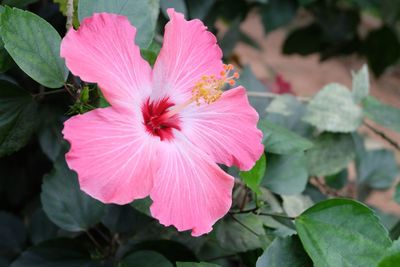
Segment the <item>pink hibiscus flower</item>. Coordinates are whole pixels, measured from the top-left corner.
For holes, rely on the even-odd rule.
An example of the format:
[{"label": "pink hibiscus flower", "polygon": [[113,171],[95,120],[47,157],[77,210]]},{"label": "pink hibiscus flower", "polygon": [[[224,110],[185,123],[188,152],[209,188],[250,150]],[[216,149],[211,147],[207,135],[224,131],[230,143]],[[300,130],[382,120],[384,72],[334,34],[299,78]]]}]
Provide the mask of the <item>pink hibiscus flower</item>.
[{"label": "pink hibiscus flower", "polygon": [[222,93],[224,83],[232,83],[237,74],[228,77],[231,67],[223,65],[221,59],[222,54],[215,37],[199,20],[186,21],[182,15],[169,8],[170,20],[165,28],[164,43],[153,69],[141,58],[139,49],[134,43],[136,30],[125,17],[106,13],[96,14],[84,20],[78,31],[71,29],[61,43],[61,54],[70,70],[84,81],[98,84],[111,107],[97,109],[71,118],[65,122],[63,134],[72,147],[65,157],[69,167],[77,172],[81,189],[93,197],[105,203],[124,204],[148,196],[152,199],[151,214],[166,226],[173,225],[180,231],[192,230],[192,235],[197,236],[210,232],[213,224],[227,213],[231,205],[231,196],[234,179],[218,167],[217,163],[238,167],[242,170],[250,170],[263,151],[262,134],[256,127],[258,116],[254,109],[250,106],[243,86]]}]

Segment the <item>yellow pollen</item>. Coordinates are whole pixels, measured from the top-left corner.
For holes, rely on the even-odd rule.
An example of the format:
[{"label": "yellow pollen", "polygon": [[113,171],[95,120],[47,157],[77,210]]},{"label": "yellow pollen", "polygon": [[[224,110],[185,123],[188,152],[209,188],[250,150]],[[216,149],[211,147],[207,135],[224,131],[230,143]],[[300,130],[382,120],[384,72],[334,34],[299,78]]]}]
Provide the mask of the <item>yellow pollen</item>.
[{"label": "yellow pollen", "polygon": [[239,74],[236,72],[230,76],[230,75],[234,68],[232,64],[227,65],[223,64],[223,71],[220,72],[220,77],[216,77],[215,75],[206,75],[202,76],[200,80],[195,85],[192,90],[193,96],[192,100],[196,101],[197,105],[200,105],[202,101],[208,104],[210,104],[218,100],[222,96],[224,85],[228,84],[231,86],[235,85],[235,80],[239,78]]}]

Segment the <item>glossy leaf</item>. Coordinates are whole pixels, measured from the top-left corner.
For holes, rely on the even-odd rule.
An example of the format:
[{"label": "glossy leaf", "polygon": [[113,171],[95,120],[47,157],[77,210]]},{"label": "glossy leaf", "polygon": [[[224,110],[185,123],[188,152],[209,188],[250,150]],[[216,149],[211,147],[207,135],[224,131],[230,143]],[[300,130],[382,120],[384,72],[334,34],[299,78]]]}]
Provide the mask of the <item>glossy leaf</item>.
[{"label": "glossy leaf", "polygon": [[310,102],[307,108],[307,111],[303,119],[307,122],[313,125],[322,131],[339,132],[353,132],[359,127],[362,121],[362,112],[360,107],[356,105],[353,101],[351,92],[345,87],[339,84],[329,84],[322,89]]},{"label": "glossy leaf", "polygon": [[265,154],[262,154],[261,158],[257,161],[254,167],[250,170],[245,172],[245,171],[240,172],[240,176],[248,187],[253,191],[258,194],[262,194],[261,193],[259,186],[264,176],[266,167],[266,159]]},{"label": "glossy leaf", "polygon": [[68,74],[64,61],[60,56],[60,46],[61,38],[57,31],[47,22],[40,17],[30,12],[17,9],[6,8],[2,16],[2,22],[1,33],[5,48],[19,67],[34,80],[47,87],[52,88],[57,88],[63,86]]},{"label": "glossy leaf", "polygon": [[399,266],[400,262],[400,240],[398,240],[394,242],[391,248],[387,251],[385,255],[381,260],[378,265],[378,267],[395,267]]},{"label": "glossy leaf", "polygon": [[126,16],[132,24],[137,29],[137,33],[135,43],[139,45],[140,47],[145,48],[149,46],[153,38],[159,11],[159,0],[150,0],[146,1],[138,0],[115,0],[111,1],[105,0],[80,0],[78,6],[78,16],[81,23],[84,18],[89,17],[94,13],[105,12],[118,14]]},{"label": "glossy leaf", "polygon": [[50,219],[61,228],[70,231],[83,231],[99,222],[105,213],[105,207],[103,204],[87,195],[87,194],[80,190],[76,173],[70,170],[61,156],[55,164],[52,172],[44,177],[44,181],[42,187],[41,199],[44,210]]},{"label": "glossy leaf", "polygon": [[266,187],[275,193],[280,194],[284,194],[289,195],[298,194],[304,191],[308,179],[308,175],[307,170],[305,164],[305,158],[303,152],[299,152],[291,155],[281,155],[267,154],[268,163],[265,176],[261,184]]},{"label": "glossy leaf", "polygon": [[307,166],[310,175],[320,176],[333,175],[337,173],[348,166],[348,164],[355,158],[355,145],[351,135],[347,134],[341,134],[323,133],[314,140],[314,146],[306,152]]},{"label": "glossy leaf", "polygon": [[6,155],[7,155],[20,149],[26,145],[35,129],[36,125],[37,107],[36,103],[31,95],[26,91],[20,87],[14,84],[4,80],[0,80],[0,157]]},{"label": "glossy leaf", "polygon": [[298,237],[296,236],[290,236],[283,238],[276,238],[271,244],[264,252],[261,256],[257,261],[256,267],[303,267],[312,266],[311,260],[305,251]]},{"label": "glossy leaf", "polygon": [[278,125],[268,120],[261,120],[259,123],[259,127],[263,133],[263,142],[265,146],[265,151],[276,154],[290,154],[304,151],[310,149],[313,145],[310,141],[285,128]]},{"label": "glossy leaf", "polygon": [[309,209],[296,219],[296,228],[302,243],[309,256],[312,258],[315,266],[328,267],[346,266],[350,267],[355,266],[376,266],[384,253],[391,245],[387,230],[381,225],[378,219],[372,210],[360,203],[352,200],[342,199],[331,199],[319,203]]},{"label": "glossy leaf", "polygon": [[369,95],[362,103],[363,107],[365,116],[383,126],[394,130],[400,133],[400,109],[394,107],[381,102],[377,99]]}]

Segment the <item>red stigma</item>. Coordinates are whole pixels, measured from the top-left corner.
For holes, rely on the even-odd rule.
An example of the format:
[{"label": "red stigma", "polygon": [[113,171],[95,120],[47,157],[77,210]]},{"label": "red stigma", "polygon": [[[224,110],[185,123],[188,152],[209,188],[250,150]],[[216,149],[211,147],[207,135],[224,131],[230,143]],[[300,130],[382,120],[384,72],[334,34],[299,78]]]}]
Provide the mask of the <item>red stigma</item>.
[{"label": "red stigma", "polygon": [[173,129],[180,130],[180,121],[178,115],[168,116],[167,112],[170,107],[174,106],[174,103],[170,102],[168,97],[163,99],[155,101],[154,102],[149,99],[143,104],[142,108],[142,112],[145,126],[147,131],[151,134],[159,137],[161,141],[173,139]]}]

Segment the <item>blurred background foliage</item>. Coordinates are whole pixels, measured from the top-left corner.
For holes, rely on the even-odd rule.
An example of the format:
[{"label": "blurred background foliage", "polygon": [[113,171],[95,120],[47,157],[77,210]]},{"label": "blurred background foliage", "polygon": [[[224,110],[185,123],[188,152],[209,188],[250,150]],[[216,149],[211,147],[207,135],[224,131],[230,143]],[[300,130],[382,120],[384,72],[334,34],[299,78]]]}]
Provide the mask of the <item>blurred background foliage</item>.
[{"label": "blurred background foliage", "polygon": [[[162,226],[149,216],[149,198],[123,206],[101,204],[80,191],[75,173],[67,168],[63,157],[69,146],[61,137],[62,124],[69,116],[108,105],[95,85],[85,83],[68,73],[63,61],[58,57],[60,38],[65,35],[67,0],[3,0],[0,9],[0,228],[0,266],[24,267],[43,266],[120,266],[233,266],[398,266],[400,226],[400,216],[385,213],[375,207],[362,205],[372,192],[389,190],[396,185],[399,172],[395,151],[400,151],[400,146],[376,125],[400,133],[400,110],[369,95],[369,72],[367,66],[354,71],[352,89],[339,84],[327,84],[313,97],[296,96],[292,89],[297,84],[290,84],[279,73],[268,87],[261,81],[233,50],[239,42],[259,50],[263,49],[258,42],[241,30],[240,25],[251,12],[260,16],[266,35],[283,27],[289,31],[281,48],[286,55],[302,55],[319,54],[321,60],[352,54],[364,58],[376,78],[400,62],[400,0],[114,0],[75,0],[72,23],[76,29],[83,18],[100,11],[120,13],[128,17],[133,25],[139,25],[137,41],[145,58],[153,65],[162,43],[163,28],[167,20],[165,9],[171,7],[191,18],[201,19],[217,37],[224,54],[224,60],[237,66],[242,74],[239,83],[248,89],[251,102],[260,115],[259,127],[264,133],[265,154],[250,172],[240,172],[232,167],[224,169],[236,177],[232,210],[225,218],[219,221],[209,235],[198,238]],[[368,129],[388,145],[370,150],[361,127]],[[376,18],[378,22],[373,28],[360,27],[365,16]],[[400,185],[392,198],[400,204]]]}]

